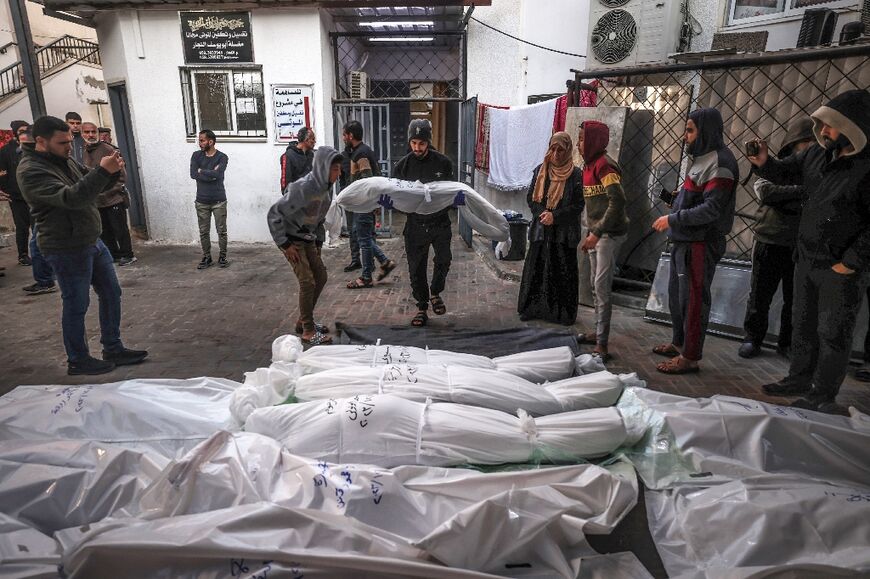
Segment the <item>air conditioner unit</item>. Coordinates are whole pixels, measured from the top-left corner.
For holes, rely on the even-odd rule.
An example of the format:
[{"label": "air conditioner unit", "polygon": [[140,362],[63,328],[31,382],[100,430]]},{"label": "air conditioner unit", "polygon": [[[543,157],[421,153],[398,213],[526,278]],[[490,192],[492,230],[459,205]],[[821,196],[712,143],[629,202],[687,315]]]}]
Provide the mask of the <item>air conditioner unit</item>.
[{"label": "air conditioner unit", "polygon": [[349,86],[350,98],[355,99],[364,99],[368,98],[369,91],[368,80],[368,76],[365,72],[359,71],[350,71],[348,84]]},{"label": "air conditioner unit", "polygon": [[646,64],[666,62],[669,54],[677,52],[682,22],[681,0],[591,0],[589,40],[586,64],[586,69],[620,68]]},{"label": "air conditioner unit", "polygon": [[864,0],[861,11],[861,21],[864,25],[864,35],[870,35],[870,0]]},{"label": "air conditioner unit", "polygon": [[811,47],[831,44],[838,19],[837,13],[831,9],[823,8],[805,9],[796,45],[796,48]]}]

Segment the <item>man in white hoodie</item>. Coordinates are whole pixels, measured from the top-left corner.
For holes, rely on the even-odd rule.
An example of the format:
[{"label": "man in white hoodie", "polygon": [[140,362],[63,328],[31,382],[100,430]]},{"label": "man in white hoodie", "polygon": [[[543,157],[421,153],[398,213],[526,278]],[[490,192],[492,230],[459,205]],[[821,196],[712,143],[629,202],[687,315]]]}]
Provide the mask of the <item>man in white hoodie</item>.
[{"label": "man in white hoodie", "polygon": [[312,171],[300,179],[289,184],[283,196],[270,208],[267,218],[272,237],[292,267],[299,283],[299,320],[296,331],[302,334],[303,343],[317,345],[333,343],[331,337],[327,335],[328,328],[314,322],[313,310],[327,280],[327,271],[321,259],[321,249],[325,236],[324,221],[332,200],[331,187],[340,175],[342,155],[330,147],[321,147],[315,151]]}]

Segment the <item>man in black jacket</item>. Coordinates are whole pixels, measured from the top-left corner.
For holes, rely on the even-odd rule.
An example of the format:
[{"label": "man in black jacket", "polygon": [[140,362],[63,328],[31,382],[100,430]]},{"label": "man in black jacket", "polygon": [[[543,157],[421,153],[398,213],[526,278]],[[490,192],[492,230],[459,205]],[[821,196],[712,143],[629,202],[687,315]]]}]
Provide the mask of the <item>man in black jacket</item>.
[{"label": "man in black jacket", "polygon": [[[781,312],[777,351],[787,357],[791,346],[794,266],[793,255],[800,220],[803,187],[795,185],[777,185],[759,177],[753,186],[759,202],[754,224],[755,243],[753,249],[751,287],[744,322],[745,338],[738,351],[739,357],[752,358],[760,354],[762,344],[767,334],[770,305],[781,282],[783,302]],[[804,116],[791,124],[777,157],[781,159],[804,150],[815,142],[812,119]]]},{"label": "man in black jacket", "polygon": [[771,395],[785,396],[805,394],[807,398],[796,401],[792,406],[827,412],[842,412],[834,400],[846,375],[857,315],[870,279],[870,150],[867,145],[870,128],[870,92],[854,89],[839,95],[813,113],[814,131],[818,144],[782,160],[770,159],[766,143],[759,142],[760,154],[748,158],[758,169],[759,175],[777,184],[805,186],[806,194],[798,235],[791,361],[788,376],[779,382],[764,385],[764,391]]},{"label": "man in black jacket", "polygon": [[[408,214],[404,231],[405,248],[409,263],[409,273],[413,296],[419,309],[411,323],[414,327],[423,327],[428,321],[428,306],[431,301],[433,311],[437,316],[446,313],[446,307],[440,294],[444,289],[452,257],[450,245],[452,234],[448,208],[430,215]],[[426,183],[438,181],[454,181],[453,165],[449,158],[431,148],[432,126],[427,120],[418,119],[410,122],[408,135],[411,152],[397,162],[393,174],[395,178]],[[434,251],[432,280],[430,285],[427,279],[427,264],[430,245]]]},{"label": "man in black jacket", "polygon": [[[120,332],[121,310],[121,291],[115,272],[111,254],[100,239],[101,219],[96,204],[96,197],[115,183],[125,163],[117,152],[100,160],[99,167],[91,171],[69,158],[73,140],[68,125],[58,118],[46,116],[35,120],[32,131],[36,141],[34,145],[26,145],[17,172],[18,181],[23,195],[30,206],[37,225],[37,244],[52,268],[62,291],[63,310],[61,322],[70,375],[91,375],[109,372],[117,366],[139,363],[147,357],[147,352],[124,348]],[[85,318],[89,306],[91,286],[99,298],[101,341],[103,346],[102,361],[90,356],[85,327]]]},{"label": "man in black jacket", "polygon": [[297,133],[297,142],[290,143],[281,157],[281,193],[283,194],[288,184],[297,180],[311,172],[312,168],[316,138],[314,131],[307,127],[302,127]]},{"label": "man in black jacket", "polygon": [[28,247],[31,224],[30,210],[22,195],[16,179],[16,172],[21,153],[19,138],[22,133],[28,130],[29,125],[26,121],[16,120],[11,123],[13,138],[0,149],[0,190],[7,195],[16,231],[16,243],[18,254],[18,264],[24,266],[31,266],[31,260],[28,254]]}]

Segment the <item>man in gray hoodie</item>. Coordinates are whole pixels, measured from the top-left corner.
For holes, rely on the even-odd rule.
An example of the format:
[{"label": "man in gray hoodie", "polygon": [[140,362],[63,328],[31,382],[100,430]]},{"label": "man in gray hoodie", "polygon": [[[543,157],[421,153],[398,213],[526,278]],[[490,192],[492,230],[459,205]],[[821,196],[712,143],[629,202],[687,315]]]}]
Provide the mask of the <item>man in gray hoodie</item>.
[{"label": "man in gray hoodie", "polygon": [[342,155],[330,147],[321,147],[315,151],[312,171],[300,179],[289,184],[283,196],[269,210],[267,220],[273,239],[293,268],[299,283],[299,321],[297,331],[301,330],[303,343],[313,345],[328,344],[332,342],[326,327],[315,323],[313,312],[327,279],[327,271],[321,259],[321,249],[325,236],[324,221],[332,199],[331,188],[340,175]]}]

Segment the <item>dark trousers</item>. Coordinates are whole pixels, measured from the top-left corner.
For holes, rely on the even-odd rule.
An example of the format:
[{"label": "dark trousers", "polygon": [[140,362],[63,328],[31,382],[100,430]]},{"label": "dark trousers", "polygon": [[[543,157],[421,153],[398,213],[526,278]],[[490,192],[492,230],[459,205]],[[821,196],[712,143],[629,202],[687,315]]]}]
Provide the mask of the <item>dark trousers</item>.
[{"label": "dark trousers", "polygon": [[669,307],[672,320],[673,344],[681,349],[683,358],[695,361],[702,359],[703,345],[708,324],[712,300],[710,290],[717,264],[724,254],[725,248],[725,237],[708,242],[672,242],[669,282]]},{"label": "dark trousers", "polygon": [[30,253],[32,261],[32,272],[34,280],[38,285],[45,287],[53,286],[55,283],[54,275],[51,266],[39,250],[37,242],[37,226],[34,222],[30,244]]},{"label": "dark trousers", "polygon": [[292,242],[299,254],[299,262],[291,265],[299,283],[298,301],[300,310],[299,321],[303,326],[305,332],[314,332],[316,328],[313,311],[327,281],[327,270],[322,260],[321,253],[321,248],[314,243]]},{"label": "dark trousers", "polygon": [[119,203],[110,207],[100,208],[99,211],[101,216],[102,226],[101,238],[109,250],[114,259],[129,258],[133,257],[133,253],[132,244],[127,219],[127,211],[123,203]]},{"label": "dark trousers", "polygon": [[791,345],[792,323],[794,265],[793,258],[793,248],[756,241],[753,252],[752,263],[751,288],[744,322],[745,340],[760,346],[767,335],[770,306],[781,281],[783,302],[780,318],[781,322],[778,337],[778,344],[782,349]]},{"label": "dark trousers", "polygon": [[48,254],[44,255],[54,271],[61,293],[63,305],[62,320],[63,340],[69,362],[80,362],[89,355],[85,324],[85,319],[90,303],[90,288],[93,287],[99,299],[99,318],[103,350],[115,352],[123,349],[120,333],[121,305],[121,289],[116,276],[112,256],[101,240],[97,239],[96,244],[83,249]]},{"label": "dark trousers", "polygon": [[[865,364],[870,362],[870,324],[868,324],[868,329],[865,335],[864,346],[864,356],[863,356]],[[870,306],[870,287],[868,287],[867,294],[868,302],[868,306]]]},{"label": "dark trousers", "polygon": [[793,330],[789,373],[788,380],[807,385],[814,385],[814,394],[832,399],[836,396],[847,372],[847,367],[851,352],[853,334],[864,295],[870,281],[870,275],[863,273],[844,275],[836,273],[828,267],[818,268],[801,259],[796,265],[794,281]]},{"label": "dark trousers", "polygon": [[[430,295],[439,295],[444,289],[452,258],[451,247],[451,225],[449,219],[439,220],[428,223],[421,223],[412,219],[410,215],[404,231],[405,248],[409,265],[409,274],[412,290],[412,294],[420,311],[427,311],[429,304]],[[427,280],[427,268],[430,245],[434,252],[433,263],[434,264],[431,285]]]},{"label": "dark trousers", "polygon": [[356,214],[347,210],[345,213],[349,238],[350,251],[351,255],[351,263],[361,263],[360,247],[355,223],[356,219]]},{"label": "dark trousers", "polygon": [[16,244],[19,257],[23,257],[28,256],[28,245],[30,232],[32,223],[30,209],[27,203],[23,200],[14,199],[9,202],[16,232]]}]

